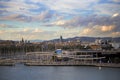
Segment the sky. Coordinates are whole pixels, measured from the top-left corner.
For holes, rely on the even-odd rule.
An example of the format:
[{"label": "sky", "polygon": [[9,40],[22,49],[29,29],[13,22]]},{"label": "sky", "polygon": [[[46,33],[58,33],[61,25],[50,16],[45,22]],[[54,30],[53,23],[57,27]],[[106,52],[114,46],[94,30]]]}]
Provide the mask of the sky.
[{"label": "sky", "polygon": [[68,38],[78,36],[100,37],[120,37],[120,0],[0,0],[0,39],[5,40],[20,40],[22,37],[27,40],[33,40],[38,39],[43,40],[47,40],[59,38],[61,34],[63,37],[64,38]]}]

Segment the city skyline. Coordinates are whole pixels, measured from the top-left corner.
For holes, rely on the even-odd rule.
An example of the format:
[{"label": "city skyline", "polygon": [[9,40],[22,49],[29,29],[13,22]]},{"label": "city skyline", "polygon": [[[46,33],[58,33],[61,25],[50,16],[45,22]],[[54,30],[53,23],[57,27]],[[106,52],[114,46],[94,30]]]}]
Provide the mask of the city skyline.
[{"label": "city skyline", "polygon": [[81,36],[98,37],[120,37],[120,8],[119,10],[120,4],[120,0],[0,0],[0,39],[9,40],[19,40],[23,37],[26,40],[35,40],[33,39],[48,40],[57,38],[61,35],[65,38],[77,36]]}]

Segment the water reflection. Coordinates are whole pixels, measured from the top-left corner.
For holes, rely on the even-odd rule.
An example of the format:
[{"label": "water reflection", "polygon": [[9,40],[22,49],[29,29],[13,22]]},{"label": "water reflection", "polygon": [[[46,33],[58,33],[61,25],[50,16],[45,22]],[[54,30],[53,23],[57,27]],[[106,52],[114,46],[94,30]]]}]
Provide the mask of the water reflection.
[{"label": "water reflection", "polygon": [[120,75],[119,77],[120,71],[120,69],[118,68],[103,68],[103,66],[101,70],[100,71],[98,67],[94,67],[80,66],[48,66],[50,67],[46,66],[25,66],[21,64],[18,64],[18,65],[10,67],[11,66],[0,66],[0,80],[120,80]]}]

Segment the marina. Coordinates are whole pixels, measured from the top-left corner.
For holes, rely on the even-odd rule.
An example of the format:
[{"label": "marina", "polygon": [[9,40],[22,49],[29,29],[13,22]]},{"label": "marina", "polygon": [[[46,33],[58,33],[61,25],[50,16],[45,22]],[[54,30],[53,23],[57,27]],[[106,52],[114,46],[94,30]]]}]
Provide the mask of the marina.
[{"label": "marina", "polygon": [[[104,52],[100,51],[62,51],[61,49],[57,49],[56,52],[29,52],[24,55],[22,56],[24,57],[22,57],[18,59],[19,58],[4,59],[0,59],[0,66],[14,66],[18,63],[22,63],[27,66],[96,66],[107,67],[120,68],[120,63],[113,63],[109,61],[108,63],[108,61],[106,62],[103,60],[107,57],[102,55],[106,54],[105,53],[105,50]],[[119,52],[117,51],[116,53],[115,50],[113,54],[118,54]],[[108,52],[106,53],[110,55],[112,53],[108,53]]]},{"label": "marina", "polygon": [[119,45],[114,44],[114,42],[113,41],[98,39],[94,39],[96,40],[92,43],[90,42],[88,43],[79,41],[81,40],[77,38],[75,39],[77,40],[68,41],[64,41],[66,40],[61,37],[63,36],[60,36],[60,40],[59,38],[56,42],[50,40],[50,41],[39,42],[35,43],[30,43],[29,41],[25,41],[22,37],[22,39],[19,43],[19,41],[16,42],[12,41],[4,41],[0,43],[0,66],[14,66],[18,63],[22,63],[27,66],[94,66],[107,67],[111,67],[120,68],[120,49]]}]

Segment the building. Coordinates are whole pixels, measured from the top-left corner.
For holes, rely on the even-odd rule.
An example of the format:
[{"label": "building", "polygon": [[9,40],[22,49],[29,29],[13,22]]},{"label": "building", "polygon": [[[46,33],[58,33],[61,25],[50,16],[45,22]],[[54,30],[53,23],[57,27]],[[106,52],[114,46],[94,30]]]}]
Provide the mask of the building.
[{"label": "building", "polygon": [[62,44],[63,41],[63,37],[61,35],[60,37],[60,41]]},{"label": "building", "polygon": [[93,44],[95,45],[90,45],[90,48],[93,50],[102,50],[101,45],[99,45]]},{"label": "building", "polygon": [[119,49],[120,47],[120,43],[113,42],[112,44],[111,42],[112,47],[115,49]]}]

